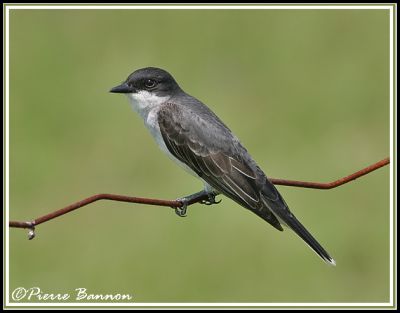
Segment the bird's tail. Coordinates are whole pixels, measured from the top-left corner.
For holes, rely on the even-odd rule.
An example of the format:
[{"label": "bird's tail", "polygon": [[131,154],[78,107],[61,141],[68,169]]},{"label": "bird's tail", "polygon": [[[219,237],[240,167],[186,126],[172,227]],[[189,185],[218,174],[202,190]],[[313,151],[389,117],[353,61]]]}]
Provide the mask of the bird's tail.
[{"label": "bird's tail", "polygon": [[268,200],[268,205],[272,206],[271,209],[281,223],[285,225],[294,231],[300,238],[304,240],[311,249],[327,263],[331,265],[336,265],[335,261],[328,253],[296,218],[290,211],[282,197],[279,195],[282,201],[282,202],[278,201],[273,204]]},{"label": "bird's tail", "polygon": [[326,262],[331,265],[336,265],[335,261],[328,253],[317,241],[306,229],[297,219],[293,214],[291,217],[285,220],[285,224],[295,232],[299,237],[303,239],[312,250]]}]

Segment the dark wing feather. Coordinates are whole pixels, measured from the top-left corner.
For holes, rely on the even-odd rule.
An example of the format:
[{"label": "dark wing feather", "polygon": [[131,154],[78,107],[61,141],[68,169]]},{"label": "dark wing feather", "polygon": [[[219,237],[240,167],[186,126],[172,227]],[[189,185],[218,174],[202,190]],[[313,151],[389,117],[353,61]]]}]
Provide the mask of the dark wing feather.
[{"label": "dark wing feather", "polygon": [[[262,171],[251,158],[245,149],[220,120],[200,102],[195,101],[190,108],[171,103],[165,104],[159,112],[158,119],[161,134],[168,149],[175,157],[188,166],[212,187],[258,215],[279,230],[283,230],[280,222],[284,223],[305,241],[316,253],[328,263],[336,264],[326,251],[304,227],[290,211],[284,200],[273,184],[269,182]],[[192,97],[187,101],[194,101]]]},{"label": "dark wing feather", "polygon": [[[158,120],[161,133],[167,148],[174,156],[189,167],[212,187],[237,202],[244,207],[254,212],[279,230],[283,230],[278,220],[268,207],[261,194],[257,181],[261,177],[241,158],[240,153],[233,153],[239,149],[243,149],[236,138],[229,132],[225,131],[226,127],[213,115],[207,115],[205,119],[197,112],[192,112],[187,106],[183,110],[178,104],[168,103],[161,108],[158,115]],[[271,197],[276,197],[271,189]],[[215,120],[210,122],[210,118]],[[264,174],[261,179],[265,179]]]}]

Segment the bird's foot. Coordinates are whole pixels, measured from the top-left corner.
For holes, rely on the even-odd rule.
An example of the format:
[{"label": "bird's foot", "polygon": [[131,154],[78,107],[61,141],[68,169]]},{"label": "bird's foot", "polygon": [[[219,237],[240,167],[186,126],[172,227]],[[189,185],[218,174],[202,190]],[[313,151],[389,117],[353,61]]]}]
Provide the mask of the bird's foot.
[{"label": "bird's foot", "polygon": [[180,217],[186,217],[187,208],[189,201],[190,200],[186,198],[188,197],[182,197],[184,198],[179,198],[175,200],[182,203],[182,206],[180,207],[175,207],[174,209],[176,214]]},{"label": "bird's foot", "polygon": [[[221,200],[217,201],[215,200],[216,194],[214,193],[203,190],[197,193],[184,197],[175,200],[183,204],[179,207],[175,207],[174,209],[176,214],[181,217],[185,217],[186,215],[188,205],[197,202],[207,205],[217,204],[221,202]],[[203,196],[207,196],[208,200],[195,201],[200,197],[205,197]]]},{"label": "bird's foot", "polygon": [[211,205],[220,203],[223,200],[221,199],[218,201],[215,200],[216,195],[213,193],[208,193],[207,196],[208,196],[208,200],[201,200],[200,203],[206,205]]}]

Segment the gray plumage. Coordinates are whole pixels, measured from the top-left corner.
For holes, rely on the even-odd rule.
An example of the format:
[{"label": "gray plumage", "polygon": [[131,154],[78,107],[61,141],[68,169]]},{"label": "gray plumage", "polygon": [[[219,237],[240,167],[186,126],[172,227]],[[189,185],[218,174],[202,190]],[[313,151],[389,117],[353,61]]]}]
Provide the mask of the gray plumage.
[{"label": "gray plumage", "polygon": [[190,169],[216,191],[228,197],[265,220],[278,230],[283,231],[281,224],[288,226],[310,246],[322,259],[331,264],[336,264],[325,250],[302,225],[291,212],[286,203],[275,187],[266,176],[237,138],[223,122],[205,105],[200,101],[184,92],[178,85],[170,74],[163,70],[155,68],[146,68],[133,72],[123,84],[114,88],[111,92],[122,92],[131,95],[132,104],[134,108],[143,118],[146,125],[161,147]]}]

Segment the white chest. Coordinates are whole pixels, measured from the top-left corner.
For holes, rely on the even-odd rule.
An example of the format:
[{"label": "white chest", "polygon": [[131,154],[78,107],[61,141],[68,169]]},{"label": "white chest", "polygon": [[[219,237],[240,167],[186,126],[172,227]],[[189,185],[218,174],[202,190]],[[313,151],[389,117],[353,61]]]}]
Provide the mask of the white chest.
[{"label": "white chest", "polygon": [[149,92],[143,91],[137,93],[127,94],[131,104],[133,110],[137,112],[142,118],[146,127],[155,140],[157,144],[166,155],[176,163],[183,168],[188,172],[197,177],[199,176],[193,171],[185,164],[172,155],[165,144],[164,140],[160,131],[158,120],[158,112],[162,105],[168,101],[169,97],[159,97],[152,95]]}]

